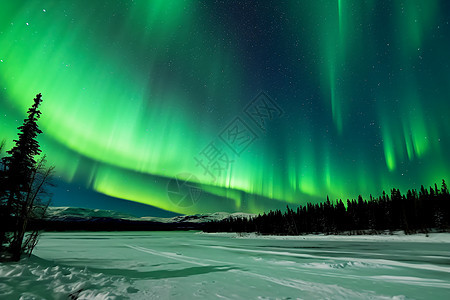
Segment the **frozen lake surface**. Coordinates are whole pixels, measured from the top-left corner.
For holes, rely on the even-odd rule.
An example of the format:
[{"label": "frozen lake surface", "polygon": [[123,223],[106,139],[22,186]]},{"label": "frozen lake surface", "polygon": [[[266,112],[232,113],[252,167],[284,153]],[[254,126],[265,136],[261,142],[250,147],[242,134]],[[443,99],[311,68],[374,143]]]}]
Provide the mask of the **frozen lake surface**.
[{"label": "frozen lake surface", "polygon": [[0,299],[224,299],[450,299],[450,234],[435,234],[428,237],[420,236],[386,237],[340,237],[312,236],[291,238],[279,237],[256,237],[238,238],[233,234],[203,234],[195,232],[87,232],[65,233],[44,233],[32,257],[17,263],[0,263]]}]

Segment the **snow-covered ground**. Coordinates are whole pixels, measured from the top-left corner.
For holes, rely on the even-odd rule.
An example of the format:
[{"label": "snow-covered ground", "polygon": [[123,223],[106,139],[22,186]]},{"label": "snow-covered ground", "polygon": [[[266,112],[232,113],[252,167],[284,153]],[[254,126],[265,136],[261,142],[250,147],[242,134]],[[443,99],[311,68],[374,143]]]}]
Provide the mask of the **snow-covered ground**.
[{"label": "snow-covered ground", "polygon": [[215,236],[220,236],[233,238],[254,239],[277,240],[287,240],[310,241],[335,241],[358,242],[366,241],[369,242],[399,242],[403,243],[407,242],[434,243],[450,243],[450,233],[437,232],[426,234],[422,233],[406,235],[403,231],[396,231],[394,232],[386,231],[379,234],[369,234],[363,235],[342,233],[337,235],[331,234],[309,234],[293,236],[280,235],[276,236],[270,235],[264,235],[253,233],[198,233]]},{"label": "snow-covered ground", "polygon": [[35,251],[35,256],[17,263],[0,263],[0,299],[217,299],[430,299],[450,299],[450,234],[438,234],[411,236],[374,236],[370,237],[322,236],[280,237],[241,236],[234,234],[205,234],[193,232],[68,232],[62,233],[44,233]]}]

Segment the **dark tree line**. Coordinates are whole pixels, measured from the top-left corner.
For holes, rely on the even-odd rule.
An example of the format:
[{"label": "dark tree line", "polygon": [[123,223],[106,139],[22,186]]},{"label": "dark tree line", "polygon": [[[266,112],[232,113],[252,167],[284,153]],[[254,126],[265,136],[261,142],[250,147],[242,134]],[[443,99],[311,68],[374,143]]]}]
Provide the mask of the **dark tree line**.
[{"label": "dark tree line", "polygon": [[392,189],[390,196],[383,192],[382,196],[366,200],[359,196],[357,200],[347,200],[346,205],[341,199],[333,203],[327,198],[326,202],[315,204],[309,203],[305,206],[300,206],[295,210],[288,207],[286,211],[275,210],[252,218],[238,217],[232,217],[219,221],[211,221],[204,226],[204,232],[255,232],[263,234],[288,235],[295,235],[311,233],[326,233],[330,234],[344,232],[357,233],[368,232],[403,230],[407,233],[426,232],[431,229],[450,230],[450,195],[446,184],[443,179],[441,189],[436,185],[427,189],[422,186],[420,190],[408,190],[406,194],[401,194],[398,189]]},{"label": "dark tree line", "polygon": [[[39,109],[42,99],[39,93],[34,100],[33,104],[27,112],[28,116],[18,128],[19,132],[17,140],[14,140],[14,145],[0,161],[0,260],[9,260],[18,261],[23,253],[31,254],[38,240],[39,231],[28,231],[29,220],[38,219],[43,217],[49,202],[45,188],[54,168],[45,166],[45,156],[35,159],[41,152],[37,137],[42,132],[38,127],[37,122],[41,114]],[[4,142],[0,147],[4,149]]]}]

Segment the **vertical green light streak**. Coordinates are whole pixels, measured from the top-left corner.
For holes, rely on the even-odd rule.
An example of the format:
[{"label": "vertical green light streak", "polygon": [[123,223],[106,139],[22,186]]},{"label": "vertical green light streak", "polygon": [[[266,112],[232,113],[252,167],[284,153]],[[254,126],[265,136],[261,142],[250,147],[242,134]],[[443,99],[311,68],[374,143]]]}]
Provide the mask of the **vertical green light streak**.
[{"label": "vertical green light streak", "polygon": [[342,1],[344,0],[338,0],[338,8],[339,24],[339,29],[340,37],[342,37],[343,33],[343,24],[342,7]]},{"label": "vertical green light streak", "polygon": [[332,114],[333,120],[335,123],[337,130],[338,133],[341,134],[343,129],[341,110],[341,105],[340,107],[339,99],[336,94],[337,94],[336,85],[335,67],[332,63],[329,68],[330,80],[330,90]]}]

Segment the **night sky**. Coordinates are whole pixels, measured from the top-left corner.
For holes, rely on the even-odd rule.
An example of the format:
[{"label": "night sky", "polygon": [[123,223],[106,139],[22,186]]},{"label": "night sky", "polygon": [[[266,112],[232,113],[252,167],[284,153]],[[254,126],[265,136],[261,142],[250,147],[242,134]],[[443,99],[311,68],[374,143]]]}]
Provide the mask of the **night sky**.
[{"label": "night sky", "polygon": [[96,207],[129,210],[138,202],[150,205],[155,216],[170,212],[190,214],[220,211],[241,211],[257,213],[271,209],[331,199],[376,196],[394,187],[402,190],[431,185],[450,178],[450,1],[418,0],[393,1],[375,0],[246,1],[90,0],[64,1],[23,0],[2,0],[0,4],[0,139],[5,138],[9,149],[35,95],[40,92],[43,96],[40,144],[50,163],[56,167],[53,205]]}]

